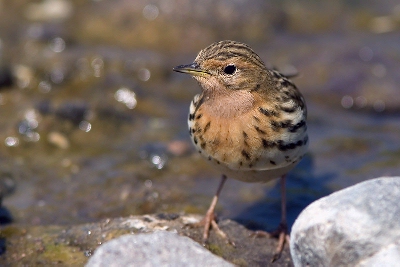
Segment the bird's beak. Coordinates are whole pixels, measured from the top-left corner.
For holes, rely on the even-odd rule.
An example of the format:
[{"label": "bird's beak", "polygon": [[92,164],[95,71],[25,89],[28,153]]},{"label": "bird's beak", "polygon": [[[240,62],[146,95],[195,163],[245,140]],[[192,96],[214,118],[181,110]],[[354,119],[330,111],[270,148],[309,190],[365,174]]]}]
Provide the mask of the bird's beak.
[{"label": "bird's beak", "polygon": [[205,76],[209,74],[208,72],[200,68],[200,67],[197,63],[194,63],[186,65],[181,65],[174,68],[173,67],[173,71],[179,72],[182,73],[189,74],[193,76]]}]

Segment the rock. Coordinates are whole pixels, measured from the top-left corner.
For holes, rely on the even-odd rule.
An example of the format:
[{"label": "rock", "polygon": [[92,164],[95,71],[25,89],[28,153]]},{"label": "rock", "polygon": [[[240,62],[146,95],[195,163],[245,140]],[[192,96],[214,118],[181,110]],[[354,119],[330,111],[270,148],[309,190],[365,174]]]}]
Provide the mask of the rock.
[{"label": "rock", "polygon": [[[203,266],[229,266],[223,259],[237,266],[261,266],[288,267],[293,266],[288,246],[285,246],[280,259],[270,265],[277,243],[277,238],[254,238],[254,233],[236,222],[229,220],[219,220],[218,225],[236,244],[235,248],[213,230],[206,245],[202,247],[202,236],[203,232],[201,227],[191,227],[187,224],[199,222],[203,215],[188,214],[184,215],[165,213],[107,219],[93,223],[66,226],[62,225],[46,225],[42,226],[34,225],[10,224],[2,226],[0,240],[0,254],[2,249],[8,251],[0,256],[0,266],[30,266],[38,262],[43,266],[95,266],[100,266],[100,256],[103,264],[109,266],[114,249],[109,249],[114,243],[123,244],[119,249],[121,261],[118,261],[118,266],[144,266],[140,264],[123,264],[122,260],[128,261],[135,257],[142,259],[147,259],[159,251],[162,257],[172,257],[179,254],[182,259],[183,251],[188,258],[196,255],[196,251],[202,249],[199,256],[209,258],[208,262],[197,260],[184,266],[194,266],[198,263]],[[168,246],[169,255],[162,254],[164,250],[158,249],[161,245]],[[140,252],[135,249],[137,245],[133,244],[132,239],[136,241],[144,251]],[[214,265],[210,260],[214,257],[220,261]],[[217,256],[209,256],[204,249]],[[173,233],[164,233],[159,231],[168,231]],[[153,243],[157,244],[157,248],[153,248]],[[166,266],[164,263],[155,266]],[[177,263],[170,266],[179,266]],[[126,236],[120,240],[120,236]],[[103,248],[101,244],[107,244]]]},{"label": "rock", "polygon": [[332,194],[316,201],[307,207],[300,215],[295,222],[292,229],[290,244],[292,258],[295,266],[398,266],[400,259],[400,177],[383,177],[360,183]]},{"label": "rock", "polygon": [[221,258],[214,255],[209,251],[188,237],[183,237],[171,232],[163,231],[156,232],[147,234],[125,235],[107,242],[98,248],[90,259],[86,266],[89,267],[112,266],[168,266],[234,266]]}]

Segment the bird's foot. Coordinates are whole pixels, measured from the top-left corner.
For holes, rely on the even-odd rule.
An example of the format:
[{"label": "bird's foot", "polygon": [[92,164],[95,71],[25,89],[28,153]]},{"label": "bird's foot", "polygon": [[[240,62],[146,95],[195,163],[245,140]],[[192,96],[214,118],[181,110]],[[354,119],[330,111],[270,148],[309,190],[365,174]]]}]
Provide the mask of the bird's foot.
[{"label": "bird's foot", "polygon": [[279,259],[286,243],[289,244],[290,240],[286,223],[280,223],[280,224],[276,230],[270,233],[269,232],[261,231],[255,231],[251,236],[260,237],[278,238],[278,244],[273,255],[271,262],[274,262]]},{"label": "bird's foot", "polygon": [[198,227],[203,227],[203,235],[202,242],[203,240],[203,245],[206,245],[208,241],[209,235],[211,228],[215,230],[217,234],[227,241],[226,242],[234,247],[236,246],[235,244],[228,236],[225,232],[221,230],[216,221],[216,217],[214,213],[212,212],[207,212],[204,218],[199,222],[191,224],[189,224],[189,226]]}]

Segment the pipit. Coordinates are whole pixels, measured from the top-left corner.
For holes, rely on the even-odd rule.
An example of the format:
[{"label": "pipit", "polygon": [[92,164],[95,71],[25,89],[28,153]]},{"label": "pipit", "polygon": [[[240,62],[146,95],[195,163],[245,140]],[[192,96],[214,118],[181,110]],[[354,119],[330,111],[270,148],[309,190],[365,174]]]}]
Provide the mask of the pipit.
[{"label": "pipit", "polygon": [[190,74],[200,85],[202,90],[201,94],[196,95],[191,103],[188,121],[189,133],[193,142],[199,153],[219,168],[223,174],[217,191],[203,221],[204,225],[203,240],[207,240],[211,226],[221,233],[215,221],[214,210],[220,193],[228,176],[246,182],[267,182],[280,176],[282,200],[281,209],[282,213],[281,222],[276,232],[278,239],[278,245],[273,260],[279,258],[288,237],[286,214],[286,201],[285,176],[300,160],[307,150],[308,140],[306,121],[307,112],[304,98],[293,83],[284,75],[273,69],[268,69],[258,55],[246,44],[228,40],[214,43],[200,51],[192,64],[176,66],[173,70],[178,72]]}]

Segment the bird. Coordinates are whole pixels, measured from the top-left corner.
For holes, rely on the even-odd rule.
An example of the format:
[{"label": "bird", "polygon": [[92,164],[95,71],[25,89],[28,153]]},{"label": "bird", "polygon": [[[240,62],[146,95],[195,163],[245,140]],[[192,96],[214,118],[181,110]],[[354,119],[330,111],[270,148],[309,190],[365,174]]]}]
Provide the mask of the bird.
[{"label": "bird", "polygon": [[225,40],[216,42],[201,50],[192,63],[175,67],[173,71],[190,75],[197,81],[201,88],[201,93],[194,96],[190,106],[188,120],[189,134],[194,145],[198,152],[214,165],[222,174],[218,188],[204,219],[200,222],[204,225],[203,236],[203,242],[207,241],[211,227],[222,235],[227,236],[218,228],[214,211],[223,186],[228,177],[247,182],[258,182],[263,183],[280,178],[281,202],[281,221],[275,233],[278,238],[278,244],[273,257],[273,261],[279,258],[284,247],[289,239],[286,215],[286,174],[297,165],[307,151],[309,141],[307,131],[307,110],[304,97],[289,77],[272,68],[267,68],[261,58],[247,44],[237,41]]}]

